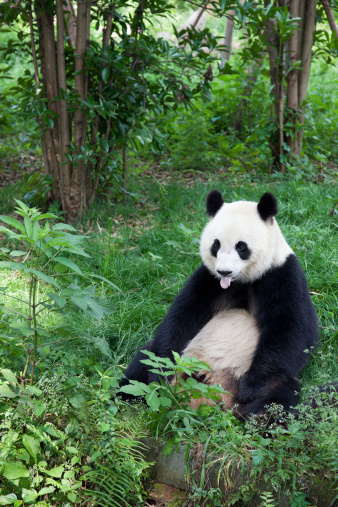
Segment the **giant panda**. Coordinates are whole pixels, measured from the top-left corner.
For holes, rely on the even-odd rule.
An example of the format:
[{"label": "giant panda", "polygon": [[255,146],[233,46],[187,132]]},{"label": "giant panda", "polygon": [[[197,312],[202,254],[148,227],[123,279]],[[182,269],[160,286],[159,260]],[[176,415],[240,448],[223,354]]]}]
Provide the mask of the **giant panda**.
[{"label": "giant panda", "polygon": [[158,379],[158,375],[148,370],[146,365],[140,362],[145,357],[143,350],[153,351],[157,356],[173,358],[172,351],[204,361],[210,366],[210,371],[200,372],[201,379],[210,384],[220,383],[227,393],[221,397],[225,408],[236,407],[236,415],[242,418],[262,414],[267,406],[273,403],[280,405],[287,411],[293,411],[298,402],[300,387],[297,377],[309,359],[309,353],[318,340],[318,325],[316,312],[311,300],[305,276],[295,254],[284,238],[275,218],[278,211],[277,200],[273,194],[265,193],[258,202],[241,201],[225,203],[220,192],[214,189],[207,196],[206,209],[210,219],[202,233],[200,244],[201,265],[192,275],[174,301],[152,340],[142,347],[129,365],[121,382],[122,386],[133,380],[149,383]]}]

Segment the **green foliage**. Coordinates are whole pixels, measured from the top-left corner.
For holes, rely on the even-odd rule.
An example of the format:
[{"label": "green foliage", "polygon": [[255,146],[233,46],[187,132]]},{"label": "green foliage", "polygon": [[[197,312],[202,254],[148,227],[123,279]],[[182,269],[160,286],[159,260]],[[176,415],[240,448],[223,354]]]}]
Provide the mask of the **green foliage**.
[{"label": "green foliage", "polygon": [[169,160],[169,164],[173,169],[182,171],[197,170],[203,171],[213,169],[224,165],[226,150],[225,141],[221,146],[222,138],[213,132],[211,124],[206,114],[202,114],[198,112],[186,113],[181,113],[170,127],[172,131],[169,144],[171,155]]},{"label": "green foliage", "polygon": [[[321,395],[317,392],[313,396],[316,400],[316,409],[312,409],[307,403],[300,407],[300,412],[297,418],[284,414],[279,406],[272,406],[265,415],[251,420],[245,424],[238,422],[230,411],[223,411],[220,404],[213,405],[223,390],[218,386],[209,386],[199,382],[194,377],[202,370],[208,370],[208,366],[201,362],[174,354],[175,363],[167,358],[159,358],[149,351],[144,352],[150,358],[142,361],[149,367],[151,372],[161,374],[164,378],[174,375],[174,382],[154,382],[148,385],[135,381],[126,386],[121,387],[119,391],[138,396],[143,396],[150,409],[150,429],[154,435],[168,438],[162,453],[166,456],[183,444],[187,446],[187,455],[197,457],[188,450],[202,445],[203,453],[195,467],[195,475],[191,478],[194,485],[192,499],[202,501],[213,500],[213,505],[231,505],[240,500],[248,503],[259,493],[262,480],[274,491],[283,491],[293,505],[309,505],[306,494],[302,492],[303,483],[309,481],[314,474],[325,475],[334,485],[337,456],[336,451],[338,440],[338,396],[336,392]],[[217,469],[220,477],[225,480],[235,471],[237,462],[241,462],[245,479],[238,489],[225,498],[221,495],[219,490],[209,490],[204,487],[212,466]],[[211,405],[200,405],[197,411],[189,407],[189,401],[203,397],[210,401]],[[273,494],[266,492],[261,495],[262,506],[276,505]]]},{"label": "green foliage", "polygon": [[[121,418],[116,417],[118,407],[110,401],[111,380],[116,381],[106,372],[102,372],[100,365],[96,365],[97,372],[93,371],[90,380],[82,378],[82,388],[76,399],[68,394],[70,384],[74,384],[74,379],[55,373],[49,380],[46,375],[39,384],[41,389],[26,387],[28,403],[11,399],[11,403],[0,404],[1,421],[0,428],[1,440],[0,467],[1,501],[3,505],[20,505],[24,503],[38,505],[38,501],[47,501],[49,505],[79,505],[82,500],[100,502],[106,505],[117,505],[122,501],[127,505],[142,505],[143,490],[141,483],[142,473],[148,466],[143,460],[137,448],[140,444],[133,437],[140,437],[142,431],[135,418],[131,427],[126,419],[121,430]],[[22,388],[9,371],[2,370],[2,374],[7,381],[11,381],[13,390]],[[108,498],[106,494],[106,488],[108,484],[110,489]],[[125,431],[129,431],[129,437],[125,437]],[[81,379],[77,378],[78,388]]]},{"label": "green foliage", "polygon": [[[0,220],[11,228],[0,226],[0,231],[8,236],[10,248],[6,247],[1,248],[2,257],[9,260],[0,261],[0,267],[12,270],[26,288],[26,294],[22,297],[15,296],[8,286],[1,288],[1,298],[12,301],[13,305],[1,304],[2,315],[1,326],[6,332],[2,339],[5,351],[10,355],[21,350],[26,357],[22,375],[23,386],[30,368],[30,385],[32,386],[36,367],[50,351],[52,345],[63,341],[62,331],[57,324],[48,329],[42,325],[52,314],[63,315],[67,304],[72,304],[92,317],[99,319],[111,311],[97,298],[95,298],[95,286],[81,287],[76,279],[64,288],[57,279],[71,275],[86,277],[76,263],[65,255],[89,257],[82,247],[83,236],[72,234],[76,231],[72,226],[58,222],[51,225],[48,219],[56,220],[57,216],[52,213],[42,213],[34,208],[30,209],[22,202],[17,200],[16,214],[23,218],[21,222],[15,217],[1,215]],[[46,290],[47,286],[52,286],[54,291]],[[113,283],[105,281],[116,288]]]}]

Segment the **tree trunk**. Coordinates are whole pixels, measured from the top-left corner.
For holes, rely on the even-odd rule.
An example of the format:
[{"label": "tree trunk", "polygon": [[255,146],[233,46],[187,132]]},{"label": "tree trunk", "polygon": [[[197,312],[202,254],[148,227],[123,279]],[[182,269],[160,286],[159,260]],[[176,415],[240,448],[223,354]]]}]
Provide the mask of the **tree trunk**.
[{"label": "tree trunk", "polygon": [[232,42],[234,25],[233,16],[235,15],[235,11],[231,9],[228,13],[228,17],[227,17],[225,33],[224,41],[224,45],[226,49],[222,54],[223,59],[227,62],[230,58],[232,49]]},{"label": "tree trunk", "polygon": [[43,43],[44,59],[45,84],[46,90],[48,108],[55,113],[56,116],[52,118],[53,126],[47,126],[46,137],[48,168],[45,168],[48,174],[53,174],[54,180],[54,185],[52,195],[53,200],[61,200],[62,190],[60,187],[60,175],[59,171],[60,167],[59,130],[57,117],[59,113],[59,103],[53,99],[59,95],[57,73],[57,66],[55,50],[55,43],[54,32],[53,15],[44,0],[41,1],[42,13],[41,19]]},{"label": "tree trunk", "polygon": [[[313,41],[315,25],[317,0],[290,0],[289,4],[290,18],[301,17],[301,21],[298,28],[292,35],[289,42],[291,69],[287,77],[287,96],[288,122],[293,124],[293,127],[287,138],[288,145],[290,146],[290,153],[292,157],[298,157],[301,153],[303,134],[303,129],[298,127],[304,125],[305,113],[305,108],[304,103],[307,93],[310,73]],[[295,69],[294,66],[297,61],[300,61],[300,69]]]},{"label": "tree trunk", "polygon": [[[279,170],[283,170],[284,168],[281,158],[283,154],[283,121],[284,101],[283,78],[283,46],[279,38],[277,28],[277,21],[267,18],[265,26],[265,30],[270,68],[270,80],[273,96],[274,94],[274,116],[276,123],[278,126],[278,135],[273,134],[270,140],[270,146],[275,164]],[[265,0],[265,6],[267,7],[269,3],[269,0]]]},{"label": "tree trunk", "polygon": [[[75,64],[75,89],[78,93],[80,101],[85,101],[87,98],[87,81],[85,69],[85,56],[86,48],[89,43],[90,4],[90,0],[78,2],[77,17],[76,45],[75,54],[76,52]],[[79,215],[87,207],[89,196],[87,193],[86,188],[87,178],[91,177],[87,173],[84,157],[73,164],[72,185],[70,200],[70,206],[68,210],[69,214],[73,217]],[[84,151],[87,125],[84,105],[80,102],[79,107],[76,109],[74,117],[74,143],[79,153],[84,155]]]},{"label": "tree trunk", "polygon": [[[70,207],[69,196],[70,196],[71,176],[71,164],[65,155],[70,145],[71,138],[69,114],[67,108],[66,100],[61,99],[59,102],[59,115],[60,157],[61,165],[60,169],[61,191],[62,205],[64,210],[68,211]],[[57,48],[58,70],[58,75],[59,89],[61,93],[61,89],[66,96],[67,92],[66,67],[64,46],[65,42],[64,18],[63,5],[63,0],[56,0],[57,28]]]},{"label": "tree trunk", "polygon": [[71,47],[75,49],[76,41],[76,18],[73,6],[71,0],[64,0],[65,10],[66,11],[64,15],[64,16],[66,23],[66,28],[68,37],[68,41]]}]

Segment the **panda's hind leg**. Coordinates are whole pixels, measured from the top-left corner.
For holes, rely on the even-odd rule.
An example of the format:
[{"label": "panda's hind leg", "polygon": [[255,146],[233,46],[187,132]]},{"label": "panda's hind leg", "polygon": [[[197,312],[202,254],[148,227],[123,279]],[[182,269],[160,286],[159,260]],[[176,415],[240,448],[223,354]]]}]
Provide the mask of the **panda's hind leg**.
[{"label": "panda's hind leg", "polygon": [[297,413],[296,407],[299,401],[300,384],[296,378],[290,378],[277,386],[274,386],[266,396],[257,399],[245,404],[238,404],[236,411],[239,418],[246,419],[253,415],[263,415],[269,405],[273,404],[281,406],[285,412],[293,413]]}]

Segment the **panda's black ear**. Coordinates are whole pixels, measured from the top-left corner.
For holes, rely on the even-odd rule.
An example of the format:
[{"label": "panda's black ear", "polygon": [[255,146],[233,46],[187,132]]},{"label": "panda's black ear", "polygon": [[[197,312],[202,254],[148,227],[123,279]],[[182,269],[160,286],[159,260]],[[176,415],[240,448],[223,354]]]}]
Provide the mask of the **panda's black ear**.
[{"label": "panda's black ear", "polygon": [[207,195],[206,206],[206,210],[209,216],[214,217],[219,210],[222,206],[224,202],[221,193],[217,190],[213,190]]},{"label": "panda's black ear", "polygon": [[274,216],[278,213],[278,208],[277,201],[276,197],[272,194],[267,192],[268,193],[264,193],[259,202],[257,206],[258,212],[263,221],[265,221],[269,218],[273,217]]}]

